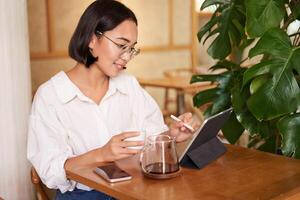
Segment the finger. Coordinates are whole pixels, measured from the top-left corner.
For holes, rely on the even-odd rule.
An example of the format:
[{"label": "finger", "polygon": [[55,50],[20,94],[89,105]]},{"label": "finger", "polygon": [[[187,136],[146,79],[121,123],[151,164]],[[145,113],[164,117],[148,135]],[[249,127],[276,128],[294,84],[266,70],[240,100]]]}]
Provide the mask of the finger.
[{"label": "finger", "polygon": [[131,131],[133,132],[124,132],[116,136],[119,137],[120,140],[123,140],[127,138],[132,137],[139,136],[140,134],[141,133],[137,131],[135,132]]},{"label": "finger", "polygon": [[180,142],[184,141],[192,135],[192,133],[188,133],[182,132],[176,137],[176,142]]},{"label": "finger", "polygon": [[175,137],[176,139],[177,135],[178,137],[179,131],[180,130],[176,129],[172,128],[174,129],[170,129],[167,134],[171,136],[171,137]]},{"label": "finger", "polygon": [[124,147],[128,147],[143,146],[144,145],[144,141],[122,141],[120,145],[120,146],[126,148]]},{"label": "finger", "polygon": [[174,128],[181,128],[183,126],[183,122],[174,122],[173,125]]},{"label": "finger", "polygon": [[123,150],[123,154],[132,155],[134,155],[140,152],[142,150],[138,149],[124,148]]},{"label": "finger", "polygon": [[192,122],[187,123],[181,122],[179,122],[173,127],[179,129],[181,131],[186,131],[187,130],[192,131],[191,128],[192,127],[193,128],[191,125]]},{"label": "finger", "polygon": [[195,129],[193,130],[196,130],[200,128],[200,122],[196,121],[192,121],[194,122],[190,125]]},{"label": "finger", "polygon": [[179,116],[178,118],[182,120],[182,121],[186,123],[187,122],[192,118],[192,113],[188,112],[186,113],[185,113]]},{"label": "finger", "polygon": [[180,126],[180,131],[183,132],[190,132],[190,130],[184,126],[182,126],[181,128]]},{"label": "finger", "polygon": [[184,120],[182,120],[186,123],[191,123],[193,121],[193,117],[192,113],[187,113],[187,114]]},{"label": "finger", "polygon": [[178,129],[177,130],[181,132],[183,131],[186,131],[187,128],[185,127],[183,122],[174,122],[172,125],[172,129],[174,130]]},{"label": "finger", "polygon": [[116,159],[119,160],[124,159],[130,157],[134,155],[135,154],[123,154],[119,155],[120,156]]}]

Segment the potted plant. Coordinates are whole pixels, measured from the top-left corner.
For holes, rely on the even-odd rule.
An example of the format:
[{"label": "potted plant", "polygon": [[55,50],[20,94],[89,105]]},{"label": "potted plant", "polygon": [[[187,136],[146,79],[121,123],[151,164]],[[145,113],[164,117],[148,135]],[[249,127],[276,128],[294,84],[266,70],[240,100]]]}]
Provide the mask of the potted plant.
[{"label": "potted plant", "polygon": [[[288,28],[295,20],[300,19],[300,0],[206,0],[202,5],[201,9],[214,5],[216,9],[209,21],[198,32],[198,40],[205,42],[213,35],[213,40],[208,49],[208,54],[218,62],[211,67],[212,71],[219,69],[224,70],[218,74],[198,75],[192,75],[191,83],[209,81],[216,83],[217,87],[197,93],[193,99],[194,105],[198,107],[204,104],[211,103],[204,113],[205,117],[219,112],[229,107],[233,107],[234,112],[222,130],[224,135],[230,143],[235,143],[246,129],[250,136],[249,147],[257,147],[262,150],[270,152],[277,152],[279,148],[285,156],[300,158],[300,113],[299,109],[300,101],[299,79],[300,67],[300,27],[295,32],[289,33]],[[243,66],[244,61],[255,57],[258,61],[251,66]],[[246,56],[244,60],[239,59],[243,52]],[[229,55],[234,55],[234,60],[228,59]]]}]

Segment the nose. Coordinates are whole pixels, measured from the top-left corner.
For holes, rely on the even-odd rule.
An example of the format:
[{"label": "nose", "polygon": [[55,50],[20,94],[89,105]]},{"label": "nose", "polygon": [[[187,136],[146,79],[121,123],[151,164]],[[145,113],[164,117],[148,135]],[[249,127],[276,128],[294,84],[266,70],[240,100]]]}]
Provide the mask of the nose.
[{"label": "nose", "polygon": [[131,60],[132,56],[130,52],[126,51],[122,54],[121,55],[121,59],[125,60],[127,62]]}]

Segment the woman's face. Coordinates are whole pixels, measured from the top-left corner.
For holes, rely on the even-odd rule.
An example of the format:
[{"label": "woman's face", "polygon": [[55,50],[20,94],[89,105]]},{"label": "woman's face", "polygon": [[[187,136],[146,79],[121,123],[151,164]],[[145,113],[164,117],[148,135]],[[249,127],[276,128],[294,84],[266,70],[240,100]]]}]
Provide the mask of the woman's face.
[{"label": "woman's face", "polygon": [[132,20],[126,20],[110,31],[105,32],[101,35],[94,35],[90,43],[90,48],[93,48],[92,52],[93,56],[98,57],[98,61],[94,63],[91,67],[97,67],[106,75],[110,77],[114,77],[127,66],[125,65],[131,60],[132,56],[130,52],[137,42],[137,26]]}]

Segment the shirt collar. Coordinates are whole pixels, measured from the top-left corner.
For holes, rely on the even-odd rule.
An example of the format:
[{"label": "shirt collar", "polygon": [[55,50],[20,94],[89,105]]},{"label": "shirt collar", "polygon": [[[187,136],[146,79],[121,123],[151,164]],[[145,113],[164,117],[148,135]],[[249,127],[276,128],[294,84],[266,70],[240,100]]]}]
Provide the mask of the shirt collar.
[{"label": "shirt collar", "polygon": [[124,76],[124,72],[121,72],[118,76],[115,77],[111,77],[109,83],[109,91],[118,91],[123,94],[127,95],[129,93],[129,89],[130,89],[127,84],[127,81],[123,79],[125,78]]},{"label": "shirt collar", "polygon": [[[90,101],[90,99],[83,94],[79,89],[69,78],[64,71],[61,71],[53,77],[52,76],[51,80],[53,83],[54,87],[59,99],[64,103],[66,103],[70,101],[77,96],[80,100],[86,101]],[[109,96],[114,94],[114,93],[118,91],[123,94],[128,94],[129,90],[129,89],[126,84],[122,81],[123,77],[122,75],[116,77],[110,78],[109,83],[109,88],[106,95],[104,96]]]},{"label": "shirt collar", "polygon": [[53,77],[51,78],[52,84],[53,82],[54,87],[59,99],[64,103],[66,103],[73,99],[78,93],[75,86],[68,77],[64,71],[61,71]]}]

